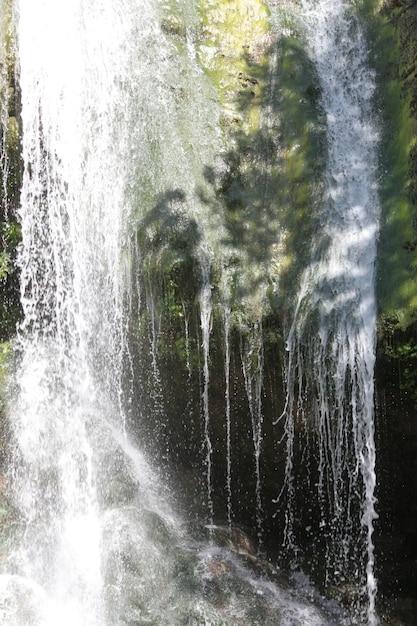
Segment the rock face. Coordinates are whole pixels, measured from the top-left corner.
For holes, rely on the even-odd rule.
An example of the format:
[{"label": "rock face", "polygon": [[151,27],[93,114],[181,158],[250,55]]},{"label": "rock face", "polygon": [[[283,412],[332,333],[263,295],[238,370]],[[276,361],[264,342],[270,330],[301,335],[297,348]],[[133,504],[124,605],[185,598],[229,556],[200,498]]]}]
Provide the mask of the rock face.
[{"label": "rock face", "polygon": [[383,3],[381,14],[383,18],[379,34],[384,45],[383,66],[379,65],[385,91],[386,161],[382,158],[386,173],[381,185],[381,195],[384,211],[382,218],[380,245],[380,276],[378,286],[380,302],[380,324],[377,357],[376,380],[377,396],[376,400],[377,472],[379,477],[377,490],[379,518],[376,528],[377,570],[384,600],[405,623],[412,623],[415,611],[417,560],[417,531],[411,521],[417,514],[415,502],[415,452],[417,444],[416,384],[417,380],[416,353],[416,294],[415,290],[416,254],[417,178],[416,155],[417,113],[417,8],[414,3],[397,0]]},{"label": "rock face", "polygon": [[[222,261],[210,271],[212,305],[208,399],[210,412],[211,472],[215,517],[224,521],[230,512],[273,545],[282,532],[283,520],[276,512],[277,485],[282,484],[285,458],[279,443],[283,433],[278,421],[284,406],[282,378],[283,355],[282,334],[286,298],[290,293],[312,235],[309,207],[324,168],[325,122],[319,105],[320,85],[288,12],[280,26],[286,33],[280,37],[271,25],[274,3],[246,2],[211,2],[201,4],[201,29],[196,40],[199,61],[213,85],[221,108],[220,123],[224,146],[216,163],[205,168],[205,179],[217,199],[210,209],[225,216],[226,231],[221,236],[229,247],[228,267],[235,271],[230,310],[227,348]],[[415,438],[415,409],[411,402],[400,411],[402,426],[385,414],[386,394],[397,397],[412,394],[416,386],[411,353],[401,352],[401,346],[415,340],[414,320],[417,307],[415,280],[415,170],[416,62],[415,9],[408,3],[364,3],[363,18],[367,25],[378,82],[378,104],[383,118],[381,164],[386,173],[381,182],[382,214],[378,269],[378,294],[380,318],[377,377],[378,399],[376,420],[380,483],[378,490],[380,518],[376,528],[377,557],[381,590],[387,597],[400,591],[386,565],[397,553],[397,573],[403,558],[410,565],[406,577],[410,581],[415,556],[415,536],[404,521],[404,542],[401,519],[396,519],[393,542],[391,511],[402,502],[403,520],[412,518],[412,471],[401,470],[402,489],[393,488],[384,468],[393,467],[398,476],[401,453],[407,453],[407,468],[413,468],[412,451],[400,443],[405,431]],[[186,477],[184,490],[203,518],[207,511],[205,428],[201,399],[204,392],[200,299],[202,278],[197,253],[201,235],[197,223],[178,220],[177,236],[167,244],[179,252],[175,263],[166,265],[157,297],[158,327],[155,339],[150,306],[142,308],[140,341],[132,340],[140,365],[136,391],[142,414],[132,417],[133,429],[148,434],[149,446],[176,476]],[[262,434],[261,457],[262,488],[259,502],[256,481],[256,441],[258,425]],[[172,22],[165,28],[177,42],[184,36],[185,28]],[[403,373],[402,391],[391,375],[391,371]],[[248,348],[253,358],[249,369],[241,356]],[[230,358],[230,389],[226,383],[226,359]],[[227,484],[229,450],[231,455],[231,484]],[[259,529],[257,518],[261,509],[264,522]],[[263,350],[255,350],[257,333]],[[391,448],[387,443],[392,435],[396,443]],[[254,391],[259,382],[261,391],[257,398]],[[225,395],[230,392],[231,404],[225,403]],[[295,14],[297,3],[289,3]],[[146,376],[153,369],[155,377]]]}]

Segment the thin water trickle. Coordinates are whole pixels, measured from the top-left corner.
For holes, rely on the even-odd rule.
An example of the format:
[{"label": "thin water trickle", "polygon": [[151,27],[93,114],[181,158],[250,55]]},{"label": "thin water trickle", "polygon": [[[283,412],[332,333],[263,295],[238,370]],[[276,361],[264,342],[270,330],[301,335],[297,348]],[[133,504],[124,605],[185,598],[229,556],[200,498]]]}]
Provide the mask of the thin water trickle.
[{"label": "thin water trickle", "polygon": [[[10,74],[10,58],[14,51],[15,41],[16,35],[14,26],[15,22],[13,14],[13,8],[3,1],[0,5],[0,145],[3,146],[7,145],[10,134],[17,131],[17,123],[15,117],[10,116],[11,103]],[[10,218],[9,213],[9,186],[11,170],[10,157],[8,150],[0,150],[0,166],[2,207],[3,213],[2,219],[7,223]]]},{"label": "thin water trickle", "polygon": [[241,355],[243,375],[251,420],[254,455],[255,474],[256,480],[255,488],[256,518],[259,549],[262,549],[263,539],[264,511],[263,512],[262,495],[261,458],[263,435],[263,412],[262,401],[264,366],[262,320],[257,320],[251,328],[245,328],[245,339],[242,335],[241,348]]},{"label": "thin water trickle", "polygon": [[187,310],[185,303],[183,301],[182,305],[184,321],[184,331],[185,343],[186,365],[188,376],[189,381],[192,375],[192,370],[190,358],[191,351],[190,350],[190,340],[189,321],[188,317]]},{"label": "thin water trickle", "polygon": [[227,504],[227,518],[230,533],[232,526],[232,516],[233,512],[232,505],[232,456],[231,433],[231,407],[230,384],[230,327],[231,313],[230,306],[226,305],[223,312],[224,320],[224,335],[225,357],[225,403],[226,425],[226,482]]},{"label": "thin water trickle", "polygon": [[202,282],[200,296],[200,317],[202,337],[203,361],[203,387],[202,402],[203,408],[204,430],[205,461],[207,492],[208,518],[210,526],[213,524],[214,514],[214,510],[212,490],[212,454],[213,450],[210,431],[210,418],[209,395],[210,374],[209,363],[210,341],[212,326],[212,307],[210,273],[211,267],[208,257],[205,254],[201,260]]}]

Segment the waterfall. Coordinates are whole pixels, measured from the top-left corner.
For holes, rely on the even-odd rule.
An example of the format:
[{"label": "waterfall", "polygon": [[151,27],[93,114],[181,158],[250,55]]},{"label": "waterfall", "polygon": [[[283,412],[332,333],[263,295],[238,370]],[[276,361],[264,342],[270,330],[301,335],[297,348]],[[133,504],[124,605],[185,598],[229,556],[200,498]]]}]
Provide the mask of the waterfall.
[{"label": "waterfall", "polygon": [[[286,544],[297,550],[297,533],[294,510],[297,498],[297,469],[294,455],[298,449],[307,465],[308,451],[317,448],[317,457],[310,453],[311,479],[316,485],[320,508],[318,531],[326,543],[327,566],[342,584],[347,570],[355,570],[360,582],[362,574],[361,562],[365,553],[365,593],[368,599],[368,624],[377,624],[375,612],[376,583],[374,573],[373,523],[376,518],[375,503],[374,382],[376,308],[375,301],[375,263],[379,208],[377,192],[377,134],[374,121],[373,96],[376,78],[369,66],[366,42],[358,19],[349,3],[342,0],[301,1],[300,28],[318,75],[321,106],[325,115],[327,131],[327,162],[323,198],[315,213],[314,236],[309,263],[301,274],[286,332],[286,375],[287,399],[284,413],[287,445],[286,490],[288,504],[286,532]],[[311,468],[316,462],[316,472]]]},{"label": "waterfall", "polygon": [[[359,618],[324,600],[307,582],[261,560],[276,538],[270,497],[285,461],[285,483],[278,500],[285,509],[285,546],[300,559],[304,550],[298,520],[315,527],[318,548],[325,550],[327,582],[343,588],[353,581],[364,585],[369,626],[375,626],[376,581],[374,576],[375,452],[373,425],[373,383],[375,331],[374,271],[378,217],[376,186],[376,134],[373,122],[374,75],[369,68],[364,37],[350,3],[340,0],[298,1],[297,21],[320,83],[319,105],[326,116],[327,156],[323,198],[312,207],[315,236],[308,267],[300,270],[291,305],[280,292],[287,233],[279,231],[283,209],[275,196],[283,181],[284,154],[279,116],[279,57],[264,3],[240,2],[246,28],[236,26],[232,2],[223,12],[209,2],[203,19],[193,0],[168,3],[157,0],[67,0],[14,0],[11,20],[16,20],[18,73],[22,95],[23,179],[19,217],[23,232],[19,255],[23,317],[13,344],[13,361],[9,377],[7,423],[10,430],[6,479],[10,522],[6,541],[0,519],[0,546],[7,557],[0,561],[0,618],[9,626],[124,626],[128,624],[278,625],[351,626]],[[281,366],[279,354],[281,308],[286,310],[286,406],[281,420],[285,433],[281,442],[273,442],[272,420],[282,396],[266,397],[282,373],[266,372],[267,363]],[[171,503],[184,487],[195,498],[185,524]],[[4,149],[9,103],[3,97],[0,112],[4,195],[8,164]],[[259,552],[235,525],[241,516],[258,536]],[[222,64],[234,47],[234,73]],[[284,441],[287,457],[272,458]],[[186,469],[175,487],[166,483]],[[1,67],[0,88],[8,80]],[[216,518],[224,511],[225,528]]]},{"label": "waterfall", "polygon": [[[23,243],[20,251],[21,295],[24,317],[17,339],[16,391],[10,420],[15,444],[7,481],[13,489],[13,502],[21,520],[21,533],[10,559],[15,572],[32,587],[43,623],[103,624],[105,608],[102,601],[100,496],[97,473],[97,455],[105,452],[106,440],[92,443],[91,431],[113,426],[123,430],[120,378],[125,349],[123,304],[124,290],[123,225],[126,221],[125,178],[120,159],[127,157],[118,126],[124,98],[120,86],[114,82],[115,71],[129,63],[123,45],[131,27],[125,11],[109,11],[104,2],[97,14],[75,2],[60,5],[46,0],[37,4],[21,0],[18,32],[25,174],[22,187],[20,216]],[[110,90],[115,94],[112,100],[107,97]]]}]

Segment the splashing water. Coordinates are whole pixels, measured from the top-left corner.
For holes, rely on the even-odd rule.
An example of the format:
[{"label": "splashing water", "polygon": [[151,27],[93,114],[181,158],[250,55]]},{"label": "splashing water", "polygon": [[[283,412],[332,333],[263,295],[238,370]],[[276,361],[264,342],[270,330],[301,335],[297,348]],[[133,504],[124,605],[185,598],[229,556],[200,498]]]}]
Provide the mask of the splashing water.
[{"label": "splashing water", "polygon": [[[22,97],[23,157],[25,164],[20,216],[23,242],[20,254],[21,296],[24,318],[17,341],[18,361],[16,379],[17,391],[10,418],[15,445],[8,479],[22,526],[15,551],[10,556],[11,568],[43,596],[38,613],[43,624],[72,623],[93,625],[103,623],[105,608],[102,601],[99,505],[96,453],[89,433],[99,419],[117,423],[123,422],[120,403],[120,376],[124,349],[122,293],[125,274],[121,257],[124,215],[124,175],[118,161],[125,148],[117,130],[123,96],[114,78],[119,65],[129,65],[121,43],[129,36],[130,24],[126,12],[109,10],[103,2],[97,15],[75,2],[60,5],[46,1],[35,4],[21,0],[19,7],[19,50]],[[108,100],[109,90],[114,91],[114,99]],[[103,154],[98,164],[96,154]]]},{"label": "splashing water", "polygon": [[[300,423],[318,449],[316,482],[321,511],[319,526],[326,540],[327,566],[343,585],[344,568],[354,568],[360,580],[362,553],[366,554],[366,594],[368,601],[368,624],[377,624],[375,609],[376,583],[374,573],[373,523],[376,518],[375,506],[374,382],[376,307],[374,289],[374,272],[379,209],[376,189],[377,139],[373,118],[374,75],[368,64],[366,43],[358,21],[348,3],[341,0],[301,1],[301,21],[309,52],[317,70],[321,103],[327,122],[327,163],[323,203],[318,217],[310,264],[302,273],[286,338],[287,359],[286,366],[287,401],[285,413],[286,419],[287,453],[286,483],[289,505],[287,512],[286,543],[296,549],[294,508],[297,495],[296,472],[294,457]],[[361,538],[358,550],[355,546],[358,533]]]}]

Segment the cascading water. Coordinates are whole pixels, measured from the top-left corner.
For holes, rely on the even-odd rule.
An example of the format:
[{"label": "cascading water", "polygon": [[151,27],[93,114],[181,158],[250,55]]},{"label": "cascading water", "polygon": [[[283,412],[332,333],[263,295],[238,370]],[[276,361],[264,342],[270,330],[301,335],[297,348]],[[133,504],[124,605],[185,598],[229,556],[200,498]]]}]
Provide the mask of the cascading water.
[{"label": "cascading water", "polygon": [[318,209],[310,262],[301,277],[286,335],[287,362],[286,367],[287,402],[285,411],[287,446],[286,491],[288,499],[286,541],[292,549],[297,549],[297,533],[294,515],[298,496],[296,450],[302,448],[306,467],[309,447],[319,452],[310,454],[311,467],[316,463],[316,474],[310,470],[316,484],[320,506],[318,535],[324,538],[328,572],[343,585],[345,573],[352,570],[360,583],[365,570],[365,592],[368,599],[368,624],[377,624],[375,609],[376,583],[374,573],[373,523],[376,518],[374,492],[375,488],[374,399],[374,374],[376,313],[374,280],[379,208],[377,192],[377,135],[374,122],[373,94],[375,87],[374,75],[368,63],[366,42],[358,20],[349,3],[342,0],[306,0],[301,3],[301,28],[318,75],[321,106],[326,117],[327,137],[327,165],[322,206]]},{"label": "cascading water", "polygon": [[[10,462],[7,470],[8,500],[13,505],[6,560],[0,566],[0,617],[9,626],[123,626],[127,624],[286,625],[351,624],[353,622],[336,609],[334,613],[307,587],[308,603],[299,591],[277,583],[281,578],[253,554],[249,554],[250,572],[241,559],[213,543],[223,531],[214,525],[214,460],[222,443],[214,437],[213,416],[219,423],[224,416],[228,546],[237,533],[232,528],[234,489],[241,467],[231,464],[240,424],[233,413],[235,384],[241,380],[249,409],[247,467],[252,467],[258,539],[264,539],[263,467],[261,455],[264,443],[264,368],[262,309],[267,281],[262,274],[269,255],[263,256],[255,236],[263,236],[267,210],[258,225],[257,197],[252,198],[254,211],[244,232],[254,231],[242,252],[233,233],[226,231],[213,172],[221,171],[230,201],[230,223],[235,219],[234,159],[221,161],[220,104],[211,84],[199,65],[195,36],[199,20],[194,2],[16,0],[20,86],[22,91],[23,158],[26,165],[21,198],[22,244],[20,252],[22,306],[25,315],[16,340],[16,364],[10,387]],[[329,537],[340,538],[349,551],[349,537],[343,524],[343,511],[360,505],[367,534],[369,621],[374,620],[372,523],[375,516],[371,403],[374,305],[372,275],[377,206],[373,189],[374,140],[368,133],[373,77],[363,64],[362,42],[358,35],[348,51],[357,62],[357,81],[347,92],[353,99],[344,105],[344,68],[322,77],[323,108],[329,113],[329,197],[326,199],[323,236],[316,242],[311,267],[302,277],[294,321],[288,330],[287,485],[289,495],[287,537],[293,541],[292,511],[296,491],[291,473],[296,424],[303,410],[299,402],[305,390],[317,392],[322,407],[330,395],[339,407],[338,414],[327,408],[315,414],[321,458],[318,464],[320,502],[329,499],[334,520]],[[132,350],[137,298],[145,310],[151,353],[147,355],[149,387],[157,392],[151,402],[154,416],[163,423],[168,407],[163,406],[163,387],[158,350],[164,339],[158,292],[166,286],[157,270],[166,263],[181,262],[187,252],[199,269],[197,340],[191,337],[192,302],[175,309],[184,329],[186,383],[190,386],[197,360],[201,370],[199,399],[210,542],[192,538],[169,508],[167,491],[129,441],[128,430],[135,416],[129,392],[133,389],[136,363]],[[224,378],[225,416],[213,414],[210,399],[213,371],[209,368],[219,346],[213,346],[213,320],[220,310],[224,320]],[[327,65],[313,34],[317,19],[323,33],[343,4],[303,3],[308,38],[318,68]],[[240,313],[253,305],[255,321],[251,327],[242,314],[241,364],[233,356],[234,297]],[[260,167],[250,179],[251,150],[244,141],[247,179],[272,181],[272,167]],[[216,271],[234,283],[222,290],[225,303],[214,300]],[[164,423],[151,425],[147,436],[169,450],[163,433]],[[234,267],[242,258],[247,265],[248,285],[237,285]],[[340,9],[340,25],[335,30],[339,46],[348,23]],[[316,328],[315,352],[304,347],[310,328]],[[251,90],[258,82],[239,75],[239,85]],[[272,98],[268,109],[268,130],[275,132]],[[301,381],[300,398],[292,391],[297,375]],[[351,389],[350,404],[341,399],[344,387]],[[223,123],[235,124],[239,106]],[[317,384],[307,369],[313,366],[319,373]],[[353,447],[343,426],[353,429]],[[335,364],[324,371],[329,352]],[[269,35],[261,41],[264,51],[270,45]],[[360,168],[360,159],[367,162],[368,174]],[[339,451],[338,442],[346,442],[347,452]],[[311,431],[306,409],[303,425]],[[319,323],[311,319],[319,309]]]},{"label": "cascading water", "polygon": [[[104,5],[95,15],[75,2],[59,6],[51,2],[33,3],[22,1],[19,6],[19,51],[22,100],[24,178],[20,214],[23,243],[20,255],[22,304],[25,317],[17,341],[16,396],[10,418],[15,445],[8,478],[21,525],[16,548],[10,557],[12,574],[1,579],[6,588],[26,587],[36,608],[30,617],[30,608],[10,607],[9,623],[23,624],[25,609],[29,619],[40,619],[39,623],[103,624],[105,609],[102,596],[99,502],[100,498],[97,474],[97,442],[92,445],[91,430],[106,430],[105,423],[123,428],[120,401],[120,377],[124,346],[122,230],[124,216],[124,177],[118,162],[123,150],[117,127],[120,114],[120,86],[114,84],[115,66],[127,64],[121,44],[128,35],[127,15],[116,12],[111,19]],[[87,46],[84,31],[90,32]],[[111,24],[112,36],[105,36]],[[116,95],[109,101],[109,89]],[[98,164],[96,154],[104,155]]]}]

